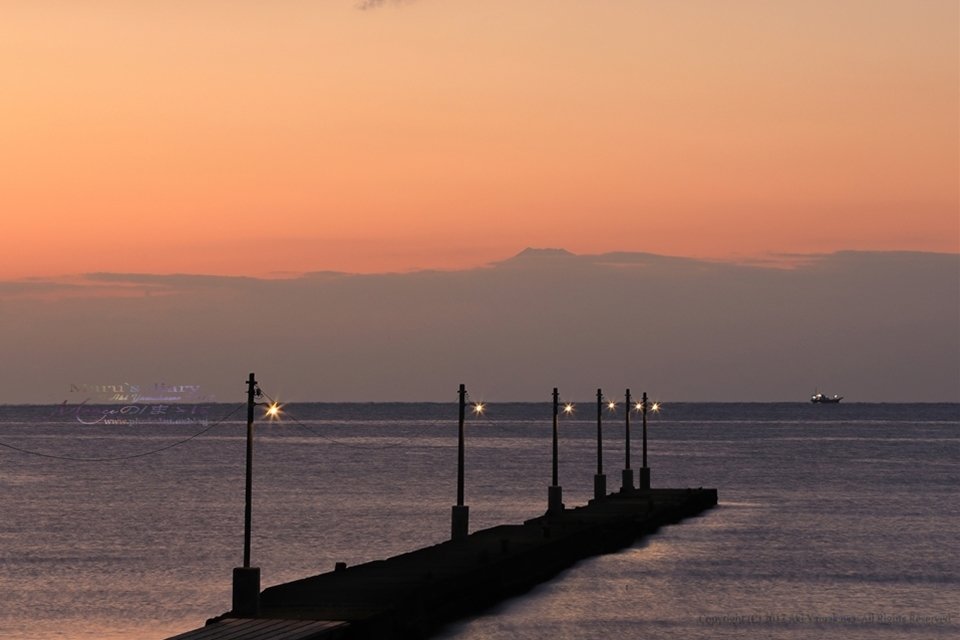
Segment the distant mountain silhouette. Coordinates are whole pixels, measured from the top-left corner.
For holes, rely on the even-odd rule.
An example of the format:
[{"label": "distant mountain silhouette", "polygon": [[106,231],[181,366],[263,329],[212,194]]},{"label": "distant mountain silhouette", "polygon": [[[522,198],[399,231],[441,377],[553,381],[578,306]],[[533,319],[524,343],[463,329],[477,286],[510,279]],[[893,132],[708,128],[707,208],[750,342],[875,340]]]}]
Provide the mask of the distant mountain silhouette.
[{"label": "distant mountain silhouette", "polygon": [[69,384],[168,379],[211,387],[218,398],[234,397],[245,374],[252,370],[291,400],[444,400],[461,381],[487,400],[545,400],[555,385],[568,397],[590,397],[599,387],[645,389],[663,400],[808,400],[813,385],[839,390],[849,401],[957,401],[960,388],[960,256],[953,254],[845,251],[827,255],[792,257],[791,268],[734,264],[630,252],[577,256],[565,250],[528,248],[504,262],[468,270],[377,274],[317,273],[277,280],[192,275],[94,274],[68,282],[37,280],[0,283],[0,357],[13,372],[0,393],[0,402],[63,402]]},{"label": "distant mountain silhouette", "polygon": [[498,265],[508,265],[537,263],[547,261],[554,261],[561,259],[577,258],[578,256],[562,248],[533,248],[529,247],[512,257],[493,264]]}]

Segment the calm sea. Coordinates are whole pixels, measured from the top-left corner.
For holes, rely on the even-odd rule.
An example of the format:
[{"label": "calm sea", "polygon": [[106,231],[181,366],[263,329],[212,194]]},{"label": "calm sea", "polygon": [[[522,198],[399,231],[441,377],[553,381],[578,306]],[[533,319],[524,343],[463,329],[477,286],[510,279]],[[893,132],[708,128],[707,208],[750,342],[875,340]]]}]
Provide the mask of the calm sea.
[{"label": "calm sea", "polygon": [[[672,404],[649,422],[649,458],[654,487],[718,487],[721,505],[701,517],[672,526],[622,552],[584,561],[550,582],[483,615],[448,627],[443,638],[924,638],[960,636],[960,404]],[[196,438],[154,454],[115,462],[61,460],[0,447],[0,638],[161,639],[198,626],[229,608],[231,570],[242,562],[245,429],[243,410]],[[379,559],[445,540],[456,492],[456,404],[295,404],[280,422],[257,422],[254,471],[253,564],[261,567],[264,586],[332,570],[336,561],[354,564]],[[548,404],[491,404],[483,417],[468,418],[466,486],[472,529],[521,521],[545,511],[551,468],[551,416]],[[38,406],[0,406],[0,443],[67,459],[131,456],[166,447],[199,432],[240,405],[215,404],[162,415],[147,407],[104,416],[89,406],[79,413]],[[585,503],[591,496],[596,463],[596,405],[584,401],[560,426],[560,478],[567,506]],[[604,462],[609,486],[617,486],[623,462],[623,408],[605,413]],[[640,465],[640,422],[633,418],[633,467]]]}]

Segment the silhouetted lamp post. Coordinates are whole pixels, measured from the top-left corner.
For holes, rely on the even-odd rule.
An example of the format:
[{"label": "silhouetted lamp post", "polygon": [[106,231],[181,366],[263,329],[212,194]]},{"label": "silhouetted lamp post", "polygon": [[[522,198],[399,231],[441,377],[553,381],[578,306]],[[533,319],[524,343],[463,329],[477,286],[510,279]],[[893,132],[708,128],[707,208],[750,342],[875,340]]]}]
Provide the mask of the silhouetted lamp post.
[{"label": "silhouetted lamp post", "polygon": [[233,613],[241,617],[254,617],[259,613],[260,568],[250,566],[251,544],[253,432],[255,399],[259,392],[254,373],[250,373],[248,380],[246,462],[244,537],[244,546],[243,567],[233,569]]},{"label": "silhouetted lamp post", "polygon": [[[562,488],[559,484],[558,479],[558,428],[559,396],[558,389],[554,387],[553,392],[552,414],[553,420],[553,437],[552,484],[548,489],[548,513],[559,513],[563,511],[564,507],[562,500]],[[566,408],[568,414],[571,409],[570,404]]]},{"label": "silhouetted lamp post", "polygon": [[459,388],[459,422],[458,445],[458,470],[457,503],[452,509],[452,523],[451,536],[453,540],[465,539],[468,535],[469,507],[464,504],[464,490],[465,418],[466,393],[465,385],[461,384]]},{"label": "silhouetted lamp post", "polygon": [[[232,613],[240,617],[255,617],[259,611],[260,577],[260,568],[250,566],[251,550],[252,496],[253,427],[254,423],[254,407],[260,404],[254,400],[263,394],[257,385],[254,373],[250,373],[247,383],[247,430],[246,453],[245,494],[244,544],[243,567],[233,569]],[[270,403],[267,413],[271,419],[279,414],[279,403]]]},{"label": "silhouetted lamp post", "polygon": [[625,409],[626,418],[625,419],[625,467],[622,473],[622,483],[621,492],[631,492],[634,488],[633,470],[631,469],[630,454],[631,450],[630,435],[631,391],[627,389],[625,395],[626,404]]},{"label": "silhouetted lamp post", "polygon": [[647,406],[648,404],[646,391],[642,396],[642,401],[641,405],[642,411],[643,430],[642,441],[642,467],[640,471],[640,489],[650,489],[650,470],[647,464]]},{"label": "silhouetted lamp post", "polygon": [[598,388],[597,393],[597,472],[595,476],[594,489],[594,499],[598,500],[606,497],[606,477],[603,472],[602,457],[602,421],[603,399],[602,390]]}]

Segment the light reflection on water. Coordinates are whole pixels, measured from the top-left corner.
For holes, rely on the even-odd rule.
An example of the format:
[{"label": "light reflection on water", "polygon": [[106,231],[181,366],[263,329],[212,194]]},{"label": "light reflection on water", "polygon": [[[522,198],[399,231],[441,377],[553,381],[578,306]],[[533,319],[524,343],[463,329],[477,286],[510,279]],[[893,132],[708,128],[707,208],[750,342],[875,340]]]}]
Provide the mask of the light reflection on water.
[{"label": "light reflection on water", "polygon": [[[555,580],[488,613],[447,628],[444,638],[557,638],[872,637],[955,637],[960,616],[960,572],[956,558],[960,445],[960,405],[689,405],[669,405],[650,425],[650,461],[655,486],[716,486],[722,504],[704,516],[668,528],[625,551],[584,561]],[[65,462],[0,450],[0,556],[2,560],[0,636],[7,638],[162,638],[196,626],[229,608],[230,570],[239,564],[242,546],[244,425],[234,420],[182,446],[140,459],[110,463]],[[253,555],[267,586],[331,569],[337,560],[353,564],[386,557],[445,539],[455,495],[456,409],[452,404],[340,405],[287,405],[286,410],[332,440],[319,437],[288,421],[257,426]],[[468,421],[467,493],[472,529],[519,521],[544,511],[550,475],[550,417],[548,405],[493,405],[482,418]],[[84,426],[63,418],[54,423],[42,420],[53,408],[1,407],[0,440],[20,447],[79,457],[129,454],[161,446],[198,430],[196,425]],[[568,506],[591,498],[595,458],[595,423],[581,417],[561,420],[561,481]],[[802,615],[866,616],[870,614],[952,616],[949,624],[804,622]],[[611,489],[618,484],[623,454],[622,413],[605,421],[605,469]],[[706,625],[706,616],[797,616],[793,622]],[[634,467],[640,462],[640,423],[632,424]]]}]

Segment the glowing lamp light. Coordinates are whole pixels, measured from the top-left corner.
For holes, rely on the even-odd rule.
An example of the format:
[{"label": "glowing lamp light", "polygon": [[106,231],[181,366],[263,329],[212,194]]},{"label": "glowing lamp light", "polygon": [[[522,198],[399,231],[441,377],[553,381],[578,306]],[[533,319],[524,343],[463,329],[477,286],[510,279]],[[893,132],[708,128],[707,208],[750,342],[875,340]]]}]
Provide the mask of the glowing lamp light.
[{"label": "glowing lamp light", "polygon": [[564,412],[568,414],[572,413],[573,409],[574,408],[572,403],[566,403],[564,407]]},{"label": "glowing lamp light", "polygon": [[266,411],[266,415],[272,419],[279,417],[280,409],[280,405],[275,402],[268,406]]},{"label": "glowing lamp light", "polygon": [[635,405],[635,410],[639,411],[643,409],[643,403],[641,402],[637,402]]},{"label": "glowing lamp light", "polygon": [[653,403],[652,407],[651,407],[654,412],[655,412],[659,411],[660,407],[659,403]]},{"label": "glowing lamp light", "polygon": [[483,413],[485,407],[483,403],[477,402],[479,403],[475,403],[473,408],[473,412],[479,415]]},{"label": "glowing lamp light", "polygon": [[616,403],[614,402],[609,402],[608,404],[608,408],[612,410],[613,409],[615,409],[616,405]]}]

